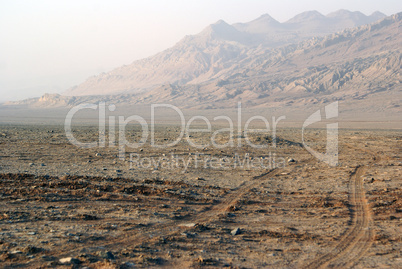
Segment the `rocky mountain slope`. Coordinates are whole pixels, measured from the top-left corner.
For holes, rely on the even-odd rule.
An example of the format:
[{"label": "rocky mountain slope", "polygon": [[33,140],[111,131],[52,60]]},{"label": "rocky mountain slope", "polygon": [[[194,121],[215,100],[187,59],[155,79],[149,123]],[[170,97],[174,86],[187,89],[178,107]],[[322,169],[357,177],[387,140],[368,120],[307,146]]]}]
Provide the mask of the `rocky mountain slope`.
[{"label": "rocky mountain slope", "polygon": [[259,48],[269,49],[276,48],[289,44],[294,44],[313,37],[320,37],[342,30],[373,22],[385,16],[377,11],[369,17],[359,12],[353,12],[341,10],[325,16],[316,11],[305,12],[284,23],[279,23],[268,15],[264,15],[257,19],[248,23],[241,23],[230,25],[223,21],[219,21],[209,26],[200,33],[193,36],[187,36],[179,42],[175,46],[153,56],[96,76],[90,78],[83,83],[66,91],[65,95],[74,96],[116,94],[123,93],[136,93],[154,88],[163,84],[170,84],[180,86],[198,84],[208,81],[217,75],[230,69],[251,56]]},{"label": "rocky mountain slope", "polygon": [[[277,48],[268,48],[261,46],[250,48],[224,69],[218,70],[206,78],[201,74],[197,77],[198,83],[180,85],[167,83],[145,91],[110,95],[76,96],[46,95],[40,98],[26,100],[25,104],[42,107],[53,106],[72,106],[84,102],[92,102],[105,101],[122,105],[161,103],[168,103],[187,108],[233,108],[239,101],[249,107],[301,108],[314,104],[321,104],[340,99],[358,111],[359,105],[371,110],[401,113],[400,101],[402,97],[402,78],[400,72],[402,65],[401,43],[402,12],[373,24],[345,30],[325,37],[309,39],[299,43]],[[221,50],[229,55],[229,50]]]}]

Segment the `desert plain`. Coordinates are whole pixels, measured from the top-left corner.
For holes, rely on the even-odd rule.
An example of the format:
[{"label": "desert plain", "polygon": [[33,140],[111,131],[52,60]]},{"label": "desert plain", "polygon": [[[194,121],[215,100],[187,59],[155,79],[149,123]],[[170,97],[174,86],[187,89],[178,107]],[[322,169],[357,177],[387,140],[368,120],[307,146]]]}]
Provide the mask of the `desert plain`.
[{"label": "desert plain", "polygon": [[[401,238],[402,222],[401,131],[394,130],[340,129],[338,136],[338,163],[334,167],[318,160],[303,147],[300,130],[296,128],[282,128],[277,131],[274,146],[272,136],[258,133],[250,135],[249,140],[254,144],[268,144],[269,148],[259,149],[249,146],[242,135],[233,137],[222,132],[214,139],[222,145],[231,139],[242,142],[240,147],[207,147],[195,149],[184,140],[169,148],[155,148],[146,142],[142,147],[125,149],[124,158],[119,158],[118,144],[108,143],[105,147],[79,148],[68,141],[63,125],[23,125],[1,124],[0,132],[0,267],[9,268],[223,268],[402,268]],[[325,152],[326,129],[319,128],[306,131],[304,141],[318,151]],[[90,125],[77,125],[72,130],[77,140],[85,142],[96,141],[99,137],[98,127]],[[155,139],[161,143],[175,140],[180,128],[174,125],[160,126],[155,129]],[[138,126],[133,125],[125,131],[127,140],[136,141],[142,136]],[[205,133],[194,133],[190,138],[194,143],[201,144],[210,139]]]}]

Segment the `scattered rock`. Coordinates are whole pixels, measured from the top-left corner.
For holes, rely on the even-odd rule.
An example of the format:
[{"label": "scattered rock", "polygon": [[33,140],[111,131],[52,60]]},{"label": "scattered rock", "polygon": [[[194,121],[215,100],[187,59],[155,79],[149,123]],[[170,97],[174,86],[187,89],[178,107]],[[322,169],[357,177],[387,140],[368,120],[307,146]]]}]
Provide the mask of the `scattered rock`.
[{"label": "scattered rock", "polygon": [[295,163],[296,162],[293,158],[289,158],[288,161],[288,163]]},{"label": "scattered rock", "polygon": [[181,233],[181,235],[187,238],[192,238],[196,237],[197,234],[193,233],[192,233],[185,232]]},{"label": "scattered rock", "polygon": [[98,250],[97,255],[100,257],[104,259],[110,260],[114,260],[115,258],[114,254],[110,251],[99,251]]},{"label": "scattered rock", "polygon": [[75,258],[69,257],[65,258],[63,258],[59,260],[60,263],[65,264],[80,264],[81,262],[80,260]]},{"label": "scattered rock", "polygon": [[124,262],[120,268],[124,269],[129,268],[135,268],[135,264],[131,262],[125,262],[125,264]]},{"label": "scattered rock", "polygon": [[200,256],[199,258],[195,260],[195,263],[200,263],[198,264],[205,265],[214,266],[218,265],[218,261],[212,258],[205,258],[204,260],[204,258]]},{"label": "scattered rock", "polygon": [[38,248],[34,246],[29,245],[27,246],[23,249],[23,252],[29,254],[33,254],[41,252],[43,250],[40,248]]},{"label": "scattered rock", "polygon": [[164,259],[163,259],[159,257],[149,257],[145,258],[145,260],[146,262],[155,264],[160,265],[164,263]]},{"label": "scattered rock", "polygon": [[179,224],[180,227],[183,227],[192,228],[196,226],[196,223],[187,223],[185,224]]},{"label": "scattered rock", "polygon": [[94,215],[84,214],[82,216],[83,221],[84,220],[97,220],[98,218],[98,217]]},{"label": "scattered rock", "polygon": [[234,205],[230,205],[232,206],[229,206],[226,210],[230,212],[238,211],[240,209],[236,206]]},{"label": "scattered rock", "polygon": [[232,230],[231,233],[233,236],[238,235],[242,232],[241,231],[239,228],[236,228]]},{"label": "scattered rock", "polygon": [[13,257],[14,256],[9,253],[4,253],[0,255],[0,261],[4,261],[9,260],[13,258]]},{"label": "scattered rock", "polygon": [[42,258],[42,260],[47,261],[54,261],[55,259],[55,257],[51,256],[44,255],[40,258]]},{"label": "scattered rock", "polygon": [[112,252],[108,251],[107,253],[106,251],[106,258],[110,260],[114,260],[115,258],[114,254]]}]

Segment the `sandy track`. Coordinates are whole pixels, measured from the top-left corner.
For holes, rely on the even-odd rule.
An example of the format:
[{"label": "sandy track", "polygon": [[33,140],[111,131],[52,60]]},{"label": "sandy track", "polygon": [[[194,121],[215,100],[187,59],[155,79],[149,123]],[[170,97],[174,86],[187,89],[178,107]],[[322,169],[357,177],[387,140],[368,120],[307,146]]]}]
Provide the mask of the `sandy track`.
[{"label": "sandy track", "polygon": [[372,226],[372,222],[371,211],[366,199],[364,190],[362,177],[365,171],[365,166],[360,166],[352,173],[349,186],[349,203],[351,214],[351,225],[341,238],[340,242],[336,245],[332,251],[316,259],[303,268],[350,268],[359,262],[359,261],[366,253],[371,246],[374,240],[374,230],[369,226]]},{"label": "sandy track", "polygon": [[173,221],[162,225],[157,225],[157,227],[153,227],[141,234],[137,234],[129,235],[125,238],[121,240],[117,240],[105,246],[106,248],[118,244],[120,248],[122,246],[139,244],[152,238],[171,235],[179,231],[194,228],[190,226],[188,227],[182,225],[191,223],[198,224],[205,224],[214,220],[222,213],[226,211],[236,204],[242,197],[242,196],[261,183],[261,179],[266,177],[271,176],[276,172],[272,170],[243,183],[237,188],[225,196],[219,203],[207,208],[202,212],[189,218],[177,221]]},{"label": "sandy track", "polygon": [[[253,188],[257,187],[263,182],[265,178],[273,176],[278,172],[274,169],[273,169],[242,183],[239,187],[228,193],[218,203],[206,208],[201,212],[190,217],[181,220],[177,220],[151,226],[145,231],[141,231],[141,233],[133,232],[132,233],[128,232],[125,237],[119,237],[112,241],[110,241],[106,244],[99,245],[99,243],[90,244],[85,245],[85,249],[113,248],[117,246],[119,249],[133,247],[151,240],[156,240],[187,230],[193,229],[197,226],[190,225],[186,226],[187,224],[204,225],[215,220],[223,213],[230,210],[232,206],[236,205],[243,196]],[[60,248],[58,252],[58,256],[62,257],[76,254],[78,250],[69,250]],[[30,265],[35,266],[35,262]]]},{"label": "sandy track", "polygon": [[247,193],[253,188],[261,184],[263,179],[270,176],[274,175],[276,171],[274,169],[253,178],[249,181],[244,182],[235,190],[230,193],[219,203],[213,206],[207,211],[203,214],[195,216],[195,221],[201,223],[210,222],[212,217],[217,216],[221,213],[229,210]]}]

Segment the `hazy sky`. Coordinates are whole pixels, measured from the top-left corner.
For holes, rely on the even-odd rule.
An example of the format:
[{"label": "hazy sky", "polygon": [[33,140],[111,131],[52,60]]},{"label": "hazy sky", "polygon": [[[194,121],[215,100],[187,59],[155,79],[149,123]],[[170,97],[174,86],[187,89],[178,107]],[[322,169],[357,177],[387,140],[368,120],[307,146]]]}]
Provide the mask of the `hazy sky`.
[{"label": "hazy sky", "polygon": [[72,0],[67,1],[37,0],[0,0],[0,101],[15,100],[39,96],[46,92],[59,93],[84,81],[87,77],[108,71],[119,66],[132,63],[134,60],[150,56],[173,45],[186,35],[196,34],[208,25],[222,19],[229,23],[250,21],[266,13],[283,23],[295,15],[308,10],[317,10],[325,15],[342,8],[354,11],[360,11],[368,15],[377,10],[389,15],[402,11],[402,0],[298,0],[246,0],[171,0],[130,1]]}]

